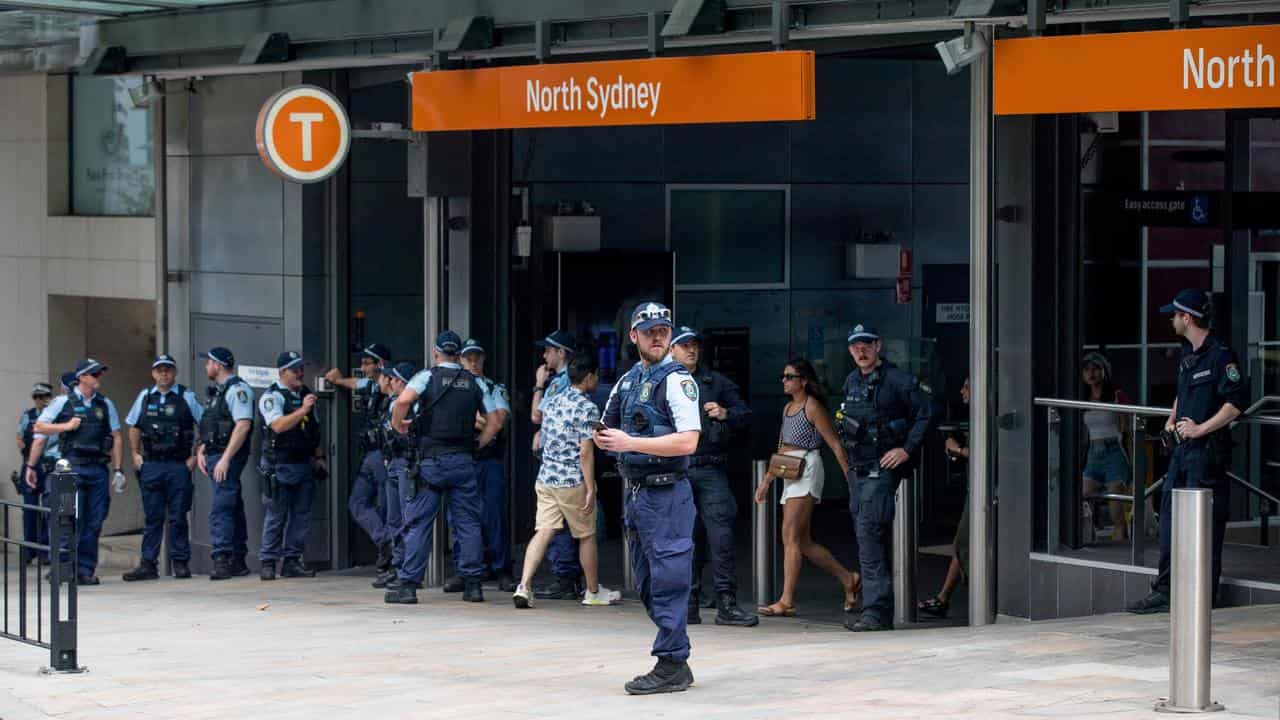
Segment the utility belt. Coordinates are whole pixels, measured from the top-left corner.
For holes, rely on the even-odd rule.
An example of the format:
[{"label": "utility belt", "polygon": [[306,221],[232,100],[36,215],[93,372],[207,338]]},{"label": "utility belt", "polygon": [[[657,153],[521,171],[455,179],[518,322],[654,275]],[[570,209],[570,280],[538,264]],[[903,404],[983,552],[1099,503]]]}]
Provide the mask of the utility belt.
[{"label": "utility belt", "polygon": [[632,475],[623,470],[622,477],[632,489],[670,486],[686,479],[687,475],[683,472],[678,472],[646,475],[638,473]]},{"label": "utility belt", "polygon": [[190,452],[182,453],[176,450],[166,451],[147,451],[144,460],[147,462],[184,462],[191,456]]},{"label": "utility belt", "polygon": [[461,439],[457,438],[435,439],[428,436],[420,436],[418,443],[418,454],[421,459],[433,458],[445,455],[464,453],[475,455],[474,439],[469,438]]},{"label": "utility belt", "polygon": [[727,455],[719,454],[710,454],[708,455],[696,455],[689,458],[689,466],[693,468],[700,467],[712,467],[725,465],[728,461]]},{"label": "utility belt", "polygon": [[365,453],[382,449],[382,433],[375,427],[370,427],[360,433],[358,437],[358,448],[360,452]]}]

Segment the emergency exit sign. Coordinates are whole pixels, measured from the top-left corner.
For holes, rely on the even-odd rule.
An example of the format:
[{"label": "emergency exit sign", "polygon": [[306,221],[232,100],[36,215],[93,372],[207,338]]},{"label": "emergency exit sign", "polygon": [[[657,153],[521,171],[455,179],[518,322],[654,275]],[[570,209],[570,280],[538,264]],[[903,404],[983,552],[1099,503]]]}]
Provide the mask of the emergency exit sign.
[{"label": "emergency exit sign", "polygon": [[952,323],[956,324],[961,323],[967,324],[970,319],[970,305],[967,303],[939,303],[936,307],[936,322],[940,324],[945,323]]}]

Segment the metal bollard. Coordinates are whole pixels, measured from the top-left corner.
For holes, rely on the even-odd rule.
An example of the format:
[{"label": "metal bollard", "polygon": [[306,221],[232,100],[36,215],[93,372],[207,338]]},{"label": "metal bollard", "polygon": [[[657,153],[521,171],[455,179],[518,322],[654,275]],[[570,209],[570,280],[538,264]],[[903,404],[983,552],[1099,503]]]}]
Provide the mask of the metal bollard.
[{"label": "metal bollard", "polygon": [[895,624],[915,623],[917,619],[916,601],[917,517],[916,505],[918,493],[918,471],[899,481],[896,501],[897,505],[893,529],[893,564],[894,620]]},{"label": "metal bollard", "polygon": [[1222,711],[1225,707],[1210,700],[1210,643],[1212,599],[1211,548],[1212,490],[1200,488],[1194,489],[1179,488],[1172,490],[1172,539],[1170,618],[1170,697],[1155,704],[1156,711],[1181,713]]},{"label": "metal bollard", "polygon": [[442,587],[446,580],[446,553],[449,542],[449,535],[445,520],[445,513],[442,508],[433,524],[432,535],[432,545],[424,585],[429,588]]},{"label": "metal bollard", "polygon": [[[777,487],[772,487],[764,504],[755,504],[752,519],[752,566],[754,599],[758,606],[770,605],[775,599],[775,580],[778,537],[777,532],[778,496]],[[759,487],[767,473],[767,460],[758,460],[753,463],[753,491]]]}]

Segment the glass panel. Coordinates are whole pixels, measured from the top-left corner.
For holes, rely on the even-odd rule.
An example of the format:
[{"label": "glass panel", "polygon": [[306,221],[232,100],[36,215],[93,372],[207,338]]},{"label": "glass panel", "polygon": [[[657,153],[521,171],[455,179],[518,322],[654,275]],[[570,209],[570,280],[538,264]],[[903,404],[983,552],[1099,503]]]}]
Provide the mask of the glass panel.
[{"label": "glass panel", "polygon": [[1223,237],[1221,229],[1175,228],[1150,227],[1148,231],[1148,259],[1153,260],[1198,260],[1208,262],[1212,259],[1212,245],[1222,243]]},{"label": "glass panel", "polygon": [[1160,312],[1160,307],[1168,304],[1181,289],[1192,287],[1207,289],[1212,287],[1212,271],[1207,265],[1199,268],[1151,268],[1148,273],[1148,343],[1174,343],[1180,341],[1172,329],[1169,316]]},{"label": "glass panel", "polygon": [[[1182,352],[1180,347],[1169,347],[1167,348],[1154,348],[1148,351],[1148,392],[1146,404],[1156,407],[1171,407],[1176,396],[1177,366]],[[1159,428],[1158,424],[1152,426],[1153,431]],[[1168,331],[1171,336],[1173,331]]]},{"label": "glass panel", "polygon": [[1148,122],[1149,139],[1156,140],[1221,141],[1225,139],[1225,113],[1221,111],[1178,111],[1176,112],[1150,112]]},{"label": "glass panel", "polygon": [[1149,190],[1222,190],[1224,186],[1225,152],[1221,147],[1178,147],[1157,146],[1149,148]]},{"label": "glass panel", "polygon": [[1083,318],[1083,340],[1086,345],[1136,344],[1141,342],[1140,321],[1141,279],[1141,269],[1135,265],[1091,264],[1083,266],[1083,280],[1082,297],[1085,307]]},{"label": "glass panel", "polygon": [[756,284],[786,284],[787,192],[783,189],[673,189],[669,201],[671,249],[675,252],[677,285]]},{"label": "glass panel", "polygon": [[152,116],[150,108],[135,108],[130,97],[130,89],[142,87],[140,78],[76,78],[73,83],[72,176],[72,212],[79,215],[118,215],[145,216],[154,214],[155,189],[154,184]]},{"label": "glass panel", "polygon": [[1265,341],[1280,341],[1280,261],[1259,261],[1257,265],[1256,289],[1263,294],[1264,298],[1262,304],[1263,314],[1261,332],[1261,339]]}]

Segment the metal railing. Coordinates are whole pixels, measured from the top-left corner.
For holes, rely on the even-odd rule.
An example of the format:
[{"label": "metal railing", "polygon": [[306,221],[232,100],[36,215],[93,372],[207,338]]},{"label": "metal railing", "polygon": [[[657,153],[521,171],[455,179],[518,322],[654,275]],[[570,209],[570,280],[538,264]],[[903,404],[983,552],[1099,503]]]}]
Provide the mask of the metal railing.
[{"label": "metal railing", "polygon": [[[50,664],[45,672],[81,672],[77,659],[77,626],[78,618],[76,576],[77,501],[76,478],[65,461],[59,461],[58,468],[46,477],[48,507],[0,500],[0,547],[2,583],[0,637],[50,650]],[[35,513],[43,519],[48,528],[48,545],[23,539],[22,513]],[[35,579],[29,581],[28,557],[34,559]],[[11,548],[17,548],[17,568],[11,568]],[[31,598],[34,589],[34,623],[31,622]],[[47,594],[41,578],[47,566]],[[54,560],[46,565],[46,559],[55,555]],[[10,580],[16,569],[16,583]],[[12,518],[13,514],[18,516],[16,524]]]}]

